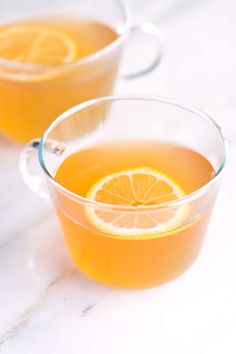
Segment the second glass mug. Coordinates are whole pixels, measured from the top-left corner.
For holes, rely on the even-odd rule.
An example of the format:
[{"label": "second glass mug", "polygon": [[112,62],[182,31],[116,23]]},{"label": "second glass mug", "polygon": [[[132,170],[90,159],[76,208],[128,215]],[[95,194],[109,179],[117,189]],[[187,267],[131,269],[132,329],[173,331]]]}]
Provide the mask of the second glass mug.
[{"label": "second glass mug", "polygon": [[[227,152],[227,146],[221,130],[207,114],[187,106],[160,98],[144,97],[105,97],[83,103],[67,111],[51,124],[41,139],[35,140],[28,144],[21,154],[20,169],[26,183],[33,191],[44,197],[49,196],[44,179],[39,173],[43,171],[62,228],[69,253],[75,265],[88,276],[104,284],[125,288],[143,288],[161,284],[178,276],[190,267],[200,252],[212,210],[217,194],[221,177],[225,164]],[[97,146],[101,143],[118,141],[124,144],[128,141],[164,142],[185,147],[200,154],[208,160],[216,173],[200,187],[180,199],[153,205],[149,205],[141,207],[116,205],[98,202],[77,194],[60,184],[55,178],[57,172],[64,160],[77,151],[82,151],[88,147]],[[168,231],[142,237],[115,236],[95,227],[88,218],[88,211],[104,213],[109,217],[115,218],[124,215],[131,217],[150,214],[154,217],[177,212],[181,208],[188,210],[180,225]],[[69,179],[74,180],[76,170],[76,183],[83,184],[83,169],[79,163],[70,173]],[[122,161],[115,160],[114,155],[109,155],[110,162],[114,171],[124,169]],[[191,166],[187,166],[189,172],[185,178],[187,182],[191,178],[201,178],[191,171]],[[100,161],[97,154],[95,165],[88,168],[92,177]],[[154,160],[156,151],[152,150],[150,160]],[[125,145],[124,160],[129,152]],[[173,160],[176,160],[175,150],[173,150]],[[176,165],[177,170],[181,172],[181,166]],[[140,163],[138,155],[135,162]],[[37,168],[39,160],[41,169]],[[146,163],[146,156],[142,163]]]},{"label": "second glass mug", "polygon": [[[57,66],[48,66],[7,60],[0,57],[0,132],[9,137],[21,142],[25,142],[37,136],[41,136],[50,123],[60,114],[71,107],[86,100],[111,94],[118,69],[123,47],[128,36],[148,36],[153,50],[146,67],[137,69],[137,71],[126,73],[125,78],[132,78],[146,73],[154,68],[159,63],[161,52],[161,46],[158,31],[154,25],[147,23],[131,28],[129,11],[122,0],[72,0],[64,1],[58,0],[51,2],[44,0],[18,2],[10,0],[2,4],[0,18],[0,29],[11,23],[16,25],[22,21],[40,23],[40,19],[53,21],[57,18],[61,19],[65,28],[71,26],[72,31],[76,21],[87,21],[86,31],[90,31],[90,41],[96,43],[99,39],[102,29],[91,29],[96,23],[101,24],[110,34],[105,36],[113,36],[112,41],[104,47],[71,63]],[[135,52],[132,58],[135,64]]]}]

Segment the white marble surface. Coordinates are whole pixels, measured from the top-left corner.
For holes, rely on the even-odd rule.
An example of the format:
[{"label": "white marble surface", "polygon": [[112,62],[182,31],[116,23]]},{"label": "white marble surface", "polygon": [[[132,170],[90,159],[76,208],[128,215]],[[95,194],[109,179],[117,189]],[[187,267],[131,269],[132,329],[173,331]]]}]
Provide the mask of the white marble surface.
[{"label": "white marble surface", "polygon": [[212,354],[236,354],[236,217],[236,186],[236,46],[235,42],[236,24],[235,18],[236,4],[234,0],[149,0],[148,6],[144,0],[132,0],[138,19],[150,19],[157,24],[163,33],[165,42],[165,54],[160,68],[147,77],[131,82],[117,82],[116,93],[148,93],[171,97],[194,104],[210,113],[226,131],[231,147],[231,157],[225,173],[221,190],[202,253],[192,268],[180,278],[158,288],[136,291],[126,291],[111,289],[88,280],[72,265],[67,255],[58,225],[50,205],[28,191],[20,177],[17,164],[20,148],[0,138],[0,318],[0,354],[66,354],[147,354]]}]

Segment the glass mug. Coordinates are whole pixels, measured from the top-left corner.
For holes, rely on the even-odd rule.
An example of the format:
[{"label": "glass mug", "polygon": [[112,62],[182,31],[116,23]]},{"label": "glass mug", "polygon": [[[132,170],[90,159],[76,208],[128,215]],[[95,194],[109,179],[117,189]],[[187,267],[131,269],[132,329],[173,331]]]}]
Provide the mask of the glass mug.
[{"label": "glass mug", "polygon": [[[173,279],[185,271],[194,262],[201,248],[212,209],[216,198],[227,153],[226,142],[218,125],[206,114],[193,108],[161,98],[143,97],[107,97],[91,100],[81,104],[65,112],[50,125],[41,139],[34,140],[25,147],[20,157],[20,170],[27,185],[35,192],[44,197],[48,197],[44,176],[62,228],[69,253],[75,265],[85,274],[99,282],[116,287],[131,288],[141,288],[154,286]],[[121,171],[131,167],[145,166],[155,168],[156,160],[171,179],[177,180],[187,192],[178,199],[161,201],[157,204],[137,205],[110,204],[75,192],[74,187],[82,188],[97,181],[100,167],[110,173]],[[166,231],[132,234],[123,232],[116,234],[106,228],[106,220],[125,218],[132,220],[149,216],[155,221],[179,214],[178,225],[174,224]],[[90,218],[96,214],[105,222],[102,227]],[[68,166],[75,157],[75,164]],[[67,171],[60,168],[67,164]],[[79,160],[76,160],[78,156],[85,156]],[[68,184],[76,181],[73,187]]]},{"label": "glass mug", "polygon": [[[45,0],[17,2],[10,0],[2,4],[0,18],[0,41],[2,48],[9,41],[18,41],[16,46],[26,43],[28,36],[41,28],[42,24],[48,28],[46,33],[50,38],[43,41],[56,37],[57,40],[68,41],[68,36],[73,35],[78,42],[79,57],[74,61],[60,65],[38,64],[17,61],[12,53],[13,60],[1,58],[1,54],[4,49],[0,48],[0,132],[9,137],[18,141],[25,142],[37,136],[41,136],[50,123],[60,114],[71,107],[86,100],[111,94],[117,73],[123,47],[128,37],[132,39],[144,37],[142,52],[146,48],[145,43],[149,41],[150,57],[144,68],[137,68],[136,72],[127,72],[125,78],[133,78],[151,71],[159,63],[161,52],[161,46],[158,32],[155,26],[147,22],[136,27],[131,27],[129,12],[127,8],[121,0],[70,0],[66,1],[58,0],[49,2]],[[40,55],[40,42],[36,51],[36,55]],[[54,48],[48,54],[48,60],[52,56]],[[35,55],[35,47],[29,55]],[[69,48],[75,44],[69,41]],[[17,31],[21,37],[17,40]],[[132,58],[135,64],[135,53]],[[8,28],[9,24],[14,26]]]}]

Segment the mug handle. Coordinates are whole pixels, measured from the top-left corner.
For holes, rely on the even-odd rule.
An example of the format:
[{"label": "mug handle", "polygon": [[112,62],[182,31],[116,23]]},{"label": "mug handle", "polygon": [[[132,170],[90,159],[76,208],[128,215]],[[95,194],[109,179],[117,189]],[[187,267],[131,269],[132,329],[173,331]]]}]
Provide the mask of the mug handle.
[{"label": "mug handle", "polygon": [[49,194],[48,190],[38,158],[38,148],[40,143],[40,139],[35,139],[28,143],[24,148],[20,155],[19,162],[19,168],[24,181],[31,191],[37,194],[44,199],[49,199]]},{"label": "mug handle", "polygon": [[151,43],[151,47],[149,42],[149,47],[148,49],[147,40],[142,48],[142,53],[149,52],[151,48],[152,55],[149,60],[148,64],[141,68],[136,70],[130,69],[127,70],[127,73],[121,73],[120,77],[127,80],[134,79],[145,75],[151,72],[158,66],[160,62],[162,57],[163,45],[163,40],[161,34],[155,25],[149,22],[145,22],[141,24],[131,27],[131,29],[125,44],[123,55],[123,62],[124,64],[120,67],[125,67],[128,60],[125,58],[127,50],[131,50],[131,54],[129,57],[131,64],[131,68],[133,65],[133,63],[137,61],[134,57],[135,56],[140,59],[140,52],[138,53],[136,47],[132,51],[128,42],[132,38],[138,37],[138,41],[140,44],[140,37],[148,38]]}]

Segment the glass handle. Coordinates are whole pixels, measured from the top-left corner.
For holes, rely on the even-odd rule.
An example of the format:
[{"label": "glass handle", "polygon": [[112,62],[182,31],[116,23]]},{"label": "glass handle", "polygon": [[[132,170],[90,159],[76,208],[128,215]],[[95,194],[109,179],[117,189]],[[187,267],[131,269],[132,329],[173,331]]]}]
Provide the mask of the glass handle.
[{"label": "glass handle", "polygon": [[40,139],[35,139],[27,144],[21,153],[19,161],[19,168],[24,180],[26,184],[33,192],[37,194],[41,197],[45,199],[49,199],[49,194],[46,183],[44,179],[43,172],[39,163],[38,156],[38,150]]},{"label": "glass handle", "polygon": [[162,54],[162,50],[163,44],[162,35],[154,24],[147,22],[132,27],[125,44],[124,50],[122,58],[121,73],[120,77],[124,79],[134,79],[141,76],[145,75],[153,71],[159,64],[161,60]]}]

